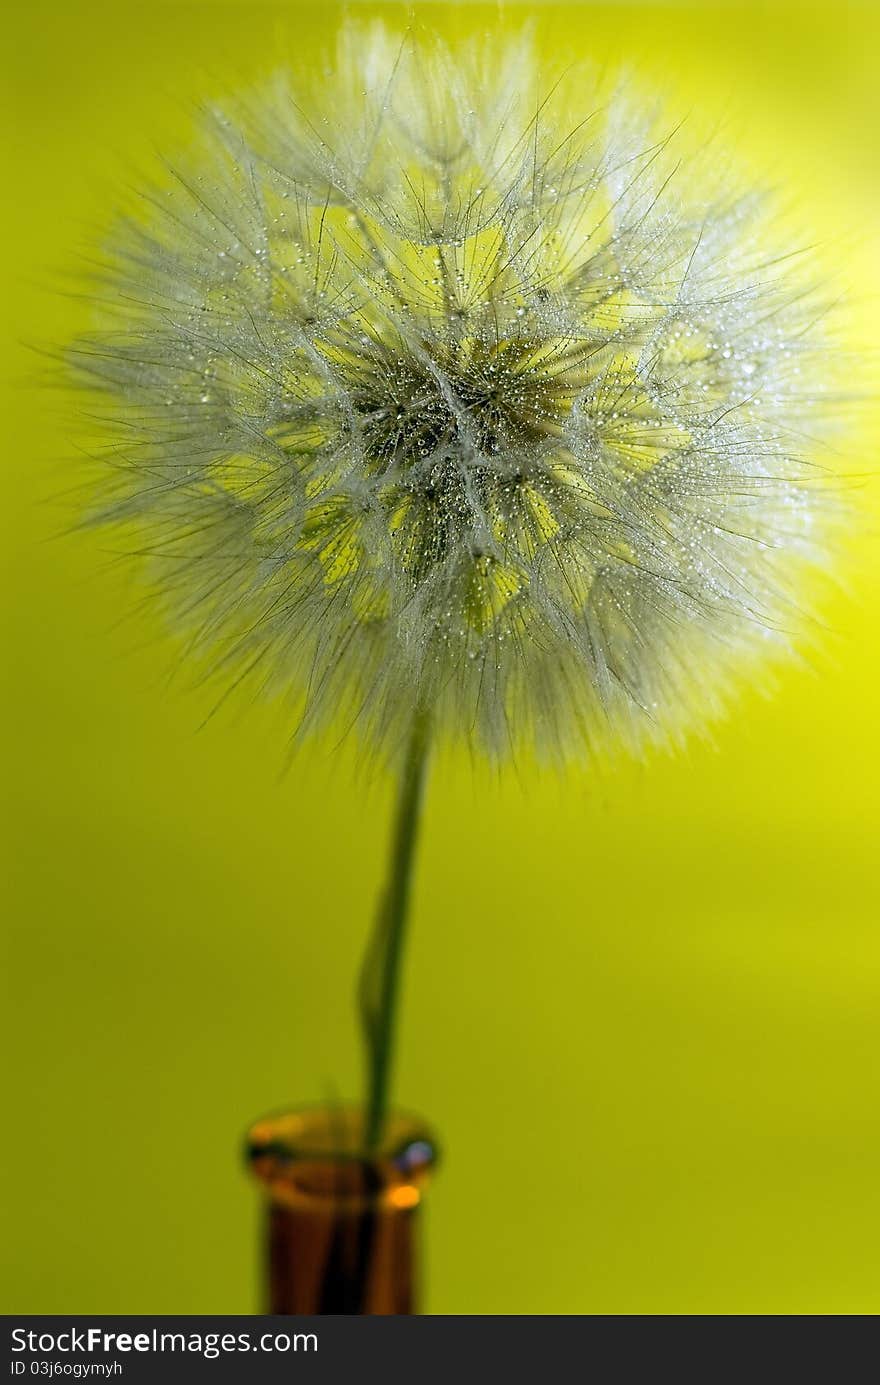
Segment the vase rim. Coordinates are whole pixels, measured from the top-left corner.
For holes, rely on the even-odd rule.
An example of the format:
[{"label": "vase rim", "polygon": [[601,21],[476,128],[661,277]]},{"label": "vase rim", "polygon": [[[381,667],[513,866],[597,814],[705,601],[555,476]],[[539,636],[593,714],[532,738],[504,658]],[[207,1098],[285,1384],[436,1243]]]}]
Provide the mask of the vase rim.
[{"label": "vase rim", "polygon": [[420,1116],[401,1110],[392,1110],[386,1119],[383,1137],[375,1149],[368,1151],[363,1144],[365,1112],[357,1103],[310,1104],[276,1111],[254,1122],[247,1135],[245,1155],[249,1167],[275,1200],[291,1203],[333,1203],[378,1199],[402,1210],[417,1205],[421,1189],[437,1160],[437,1143],[430,1128]]}]

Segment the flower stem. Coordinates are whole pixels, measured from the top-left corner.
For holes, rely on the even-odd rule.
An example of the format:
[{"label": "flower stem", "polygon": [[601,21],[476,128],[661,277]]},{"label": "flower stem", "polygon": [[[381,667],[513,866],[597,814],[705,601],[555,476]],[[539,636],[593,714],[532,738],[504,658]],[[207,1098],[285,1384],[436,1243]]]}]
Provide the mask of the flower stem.
[{"label": "flower stem", "polygon": [[414,720],[400,777],[386,883],[361,971],[359,993],[361,1017],[367,1050],[367,1090],[365,1143],[367,1152],[375,1150],[381,1139],[387,1112],[400,986],[401,966],[406,933],[413,867],[430,740],[427,714],[418,711]]}]

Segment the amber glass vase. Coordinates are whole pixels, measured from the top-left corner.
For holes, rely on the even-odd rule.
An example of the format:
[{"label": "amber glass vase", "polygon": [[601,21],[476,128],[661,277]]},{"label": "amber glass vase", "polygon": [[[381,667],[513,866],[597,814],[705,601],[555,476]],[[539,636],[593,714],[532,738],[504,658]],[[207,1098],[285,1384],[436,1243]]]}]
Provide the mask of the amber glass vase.
[{"label": "amber glass vase", "polygon": [[417,1216],[423,1190],[436,1159],[436,1142],[420,1120],[396,1112],[388,1117],[382,1142],[371,1152],[364,1151],[362,1110],[352,1107],[327,1107],[292,1111],[260,1120],[248,1133],[247,1160],[267,1194],[265,1311],[272,1314],[412,1314],[418,1312],[418,1278]]}]

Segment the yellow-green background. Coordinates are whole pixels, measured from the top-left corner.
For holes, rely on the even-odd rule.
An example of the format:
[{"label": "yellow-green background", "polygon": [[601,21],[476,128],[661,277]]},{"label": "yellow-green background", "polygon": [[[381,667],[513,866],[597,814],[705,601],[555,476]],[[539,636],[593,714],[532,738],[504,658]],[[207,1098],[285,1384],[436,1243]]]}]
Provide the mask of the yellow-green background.
[{"label": "yellow-green background", "polygon": [[[177,647],[137,606],[138,588],[114,567],[109,538],[55,539],[67,518],[57,495],[76,474],[63,400],[45,390],[38,346],[64,339],[88,320],[87,305],[63,293],[71,264],[112,209],[115,189],[186,135],[191,102],[273,69],[284,50],[312,49],[339,15],[334,6],[29,2],[11,7],[5,25],[4,302],[11,324],[2,419],[2,585],[9,959],[4,1062],[5,1312],[244,1312],[257,1308],[257,1199],[238,1166],[237,1142],[250,1118],[282,1103],[356,1091],[359,1071],[350,992],[380,870],[390,786],[368,777],[354,752],[315,746],[280,777],[285,729],[274,709],[251,705],[197,733],[208,700],[168,677]],[[867,524],[828,616],[832,629],[813,668],[788,671],[773,702],[748,693],[710,747],[559,781],[522,765],[518,776],[473,773],[464,756],[440,767],[429,800],[408,969],[398,1095],[436,1122],[448,1154],[426,1209],[428,1306],[434,1313],[871,1313],[880,1310],[880,967],[876,708],[880,619],[875,487],[863,492]],[[856,340],[872,347],[876,334],[880,23],[875,5],[631,4],[419,10],[441,27],[505,28],[535,13],[543,43],[612,62],[627,57],[682,108],[722,117],[744,156],[790,189],[809,234],[831,246],[853,298]],[[876,471],[875,428],[863,417],[845,467]]]}]

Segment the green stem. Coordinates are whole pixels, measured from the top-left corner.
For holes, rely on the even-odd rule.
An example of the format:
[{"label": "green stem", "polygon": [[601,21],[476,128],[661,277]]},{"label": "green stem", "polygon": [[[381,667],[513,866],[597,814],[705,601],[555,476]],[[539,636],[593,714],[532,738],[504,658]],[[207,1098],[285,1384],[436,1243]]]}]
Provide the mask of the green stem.
[{"label": "green stem", "polygon": [[400,778],[385,890],[381,900],[374,931],[366,952],[360,978],[360,1005],[367,1050],[367,1102],[365,1138],[367,1152],[375,1150],[381,1139],[387,1112],[400,986],[401,965],[406,933],[413,867],[430,738],[427,715],[419,712],[415,717]]}]

